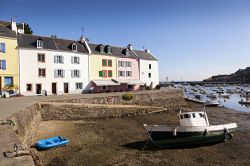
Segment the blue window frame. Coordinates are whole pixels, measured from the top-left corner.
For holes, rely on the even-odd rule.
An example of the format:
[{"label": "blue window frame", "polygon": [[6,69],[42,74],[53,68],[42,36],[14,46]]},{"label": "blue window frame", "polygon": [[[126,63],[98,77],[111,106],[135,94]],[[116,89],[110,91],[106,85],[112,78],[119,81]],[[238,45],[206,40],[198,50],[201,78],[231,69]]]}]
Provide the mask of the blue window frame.
[{"label": "blue window frame", "polygon": [[6,60],[0,60],[0,69],[5,70],[6,70]]},{"label": "blue window frame", "polygon": [[0,52],[5,53],[6,50],[5,49],[6,45],[5,47],[5,43],[0,43]]}]

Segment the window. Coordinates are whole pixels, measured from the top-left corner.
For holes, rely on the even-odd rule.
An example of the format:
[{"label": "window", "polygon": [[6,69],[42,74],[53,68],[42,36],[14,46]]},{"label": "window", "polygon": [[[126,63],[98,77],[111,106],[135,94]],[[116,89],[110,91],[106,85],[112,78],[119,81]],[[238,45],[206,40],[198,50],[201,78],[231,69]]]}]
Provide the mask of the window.
[{"label": "window", "polygon": [[80,57],[74,56],[72,58],[72,63],[75,64],[79,64],[80,62]]},{"label": "window", "polygon": [[111,67],[112,67],[112,60],[108,60],[108,66]]},{"label": "window", "polygon": [[103,86],[102,89],[105,90],[107,89],[106,86]]},{"label": "window", "polygon": [[192,117],[195,118],[196,118],[195,113],[192,113]]},{"label": "window", "polygon": [[107,46],[107,52],[108,54],[112,54],[112,48],[109,46]]},{"label": "window", "polygon": [[104,75],[102,73],[104,72],[100,71],[99,72],[99,77],[102,77]]},{"label": "window", "polygon": [[184,118],[191,118],[191,115],[189,114],[184,114]]},{"label": "window", "polygon": [[151,69],[151,64],[149,64],[149,69]]},{"label": "window", "polygon": [[26,91],[32,91],[32,84],[26,84]]},{"label": "window", "polygon": [[55,77],[55,78],[62,77],[60,78],[64,78],[65,74],[64,75],[64,70],[60,69],[57,69],[57,71],[56,69],[54,73]]},{"label": "window", "polygon": [[104,53],[104,46],[102,45],[99,46],[100,52],[100,53]]},{"label": "window", "polygon": [[132,71],[126,71],[126,76],[128,77],[132,77]]},{"label": "window", "polygon": [[80,70],[72,70],[71,73],[72,78],[76,77],[79,78],[80,76]]},{"label": "window", "polygon": [[55,57],[54,55],[54,63],[59,63],[63,64],[64,62],[64,57],[60,55],[56,55]]},{"label": "window", "polygon": [[131,67],[132,65],[132,63],[128,61],[126,63],[126,67]]},{"label": "window", "polygon": [[83,85],[82,83],[76,83],[76,89],[82,89]]},{"label": "window", "polygon": [[125,71],[118,71],[118,76],[121,77],[125,77]]},{"label": "window", "polygon": [[37,48],[43,48],[43,41],[41,40],[37,40]]},{"label": "window", "polygon": [[45,54],[38,53],[38,62],[45,62]]},{"label": "window", "polygon": [[5,43],[0,43],[0,52],[5,53],[6,52],[6,48]]},{"label": "window", "polygon": [[45,68],[39,68],[38,71],[38,76],[41,77],[46,77],[46,72]]},{"label": "window", "polygon": [[9,86],[12,87],[13,85],[13,77],[4,77],[4,84],[5,86]]},{"label": "window", "polygon": [[107,72],[108,71],[104,70],[102,72],[102,77],[105,78],[107,77]]},{"label": "window", "polygon": [[74,42],[72,45],[72,51],[77,51],[77,46]]},{"label": "window", "polygon": [[107,66],[107,59],[102,59],[102,66]]},{"label": "window", "polygon": [[201,113],[199,113],[200,117],[204,117],[205,116]]},{"label": "window", "polygon": [[6,70],[6,60],[0,60],[0,69],[5,70]]},{"label": "window", "polygon": [[180,118],[183,119],[183,115],[180,115]]},{"label": "window", "polygon": [[112,70],[109,70],[108,73],[108,77],[112,77]]},{"label": "window", "polygon": [[148,78],[151,78],[151,73],[148,73]]}]

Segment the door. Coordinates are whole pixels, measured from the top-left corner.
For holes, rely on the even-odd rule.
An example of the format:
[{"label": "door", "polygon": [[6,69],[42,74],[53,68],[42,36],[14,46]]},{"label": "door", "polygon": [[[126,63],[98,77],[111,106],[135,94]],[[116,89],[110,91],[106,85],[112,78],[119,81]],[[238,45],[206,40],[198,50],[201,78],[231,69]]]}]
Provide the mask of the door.
[{"label": "door", "polygon": [[41,84],[36,84],[36,94],[41,94],[42,87]]},{"label": "door", "polygon": [[52,94],[57,94],[57,83],[52,83]]},{"label": "door", "polygon": [[68,93],[69,92],[69,88],[68,83],[64,83],[64,93]]}]

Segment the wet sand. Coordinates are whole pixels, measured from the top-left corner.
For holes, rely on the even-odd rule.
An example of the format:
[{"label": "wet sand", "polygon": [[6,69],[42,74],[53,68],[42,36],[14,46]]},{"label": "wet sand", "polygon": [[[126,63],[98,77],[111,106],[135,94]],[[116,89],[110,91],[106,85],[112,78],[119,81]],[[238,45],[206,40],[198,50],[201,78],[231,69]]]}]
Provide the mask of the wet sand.
[{"label": "wet sand", "polygon": [[[161,166],[170,165],[250,165],[250,113],[238,112],[223,108],[207,108],[207,112],[210,124],[216,124],[236,122],[239,126],[238,131],[234,133],[233,139],[222,143],[203,147],[179,149],[159,149],[154,147],[149,143],[143,151],[146,142],[147,136],[143,126],[144,123],[149,124],[178,124],[177,112],[162,113],[121,118],[101,119],[92,119],[76,121],[46,121],[42,122],[37,132],[35,140],[59,135],[67,137],[70,141],[69,145],[45,151],[41,151],[37,152],[41,160],[44,165],[130,165],[163,165]],[[185,110],[189,111],[194,110],[198,111],[204,109],[199,105],[188,103]]]}]

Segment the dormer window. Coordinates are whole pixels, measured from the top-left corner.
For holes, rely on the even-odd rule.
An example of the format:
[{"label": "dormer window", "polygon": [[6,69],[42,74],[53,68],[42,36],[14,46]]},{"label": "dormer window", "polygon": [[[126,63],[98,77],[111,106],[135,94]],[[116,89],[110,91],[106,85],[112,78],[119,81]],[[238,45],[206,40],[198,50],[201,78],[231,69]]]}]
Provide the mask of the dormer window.
[{"label": "dormer window", "polygon": [[37,42],[37,48],[43,48],[43,41],[40,39],[38,39]]},{"label": "dormer window", "polygon": [[72,51],[77,51],[77,46],[74,42],[72,45]]},{"label": "dormer window", "polygon": [[107,52],[108,54],[112,54],[112,50],[111,46],[107,46]]},{"label": "dormer window", "polygon": [[99,47],[100,51],[99,49],[100,53],[104,53],[104,47],[105,46],[101,45]]},{"label": "dormer window", "polygon": [[130,56],[130,52],[127,48],[126,51],[126,56]]}]

